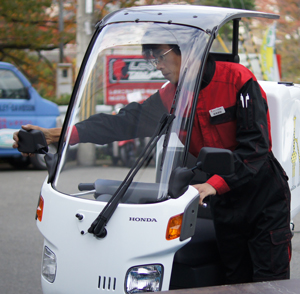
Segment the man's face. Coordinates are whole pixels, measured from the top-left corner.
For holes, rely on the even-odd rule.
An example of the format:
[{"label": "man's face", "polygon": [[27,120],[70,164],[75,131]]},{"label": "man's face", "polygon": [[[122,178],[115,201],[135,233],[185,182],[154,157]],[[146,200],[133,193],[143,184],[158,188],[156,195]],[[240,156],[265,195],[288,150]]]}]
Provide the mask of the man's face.
[{"label": "man's face", "polygon": [[174,51],[169,49],[173,48],[168,45],[160,45],[157,49],[153,50],[153,57],[157,59],[158,63],[157,62],[156,68],[162,72],[163,76],[173,84],[177,84],[179,79],[180,68],[181,64],[181,56],[176,54]]}]

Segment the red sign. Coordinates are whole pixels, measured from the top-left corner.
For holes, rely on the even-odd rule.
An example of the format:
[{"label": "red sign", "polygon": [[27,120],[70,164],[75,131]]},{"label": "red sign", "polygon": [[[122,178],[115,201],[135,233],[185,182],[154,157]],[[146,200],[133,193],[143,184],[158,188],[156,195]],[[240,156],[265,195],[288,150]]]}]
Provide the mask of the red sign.
[{"label": "red sign", "polygon": [[120,103],[125,105],[134,101],[139,102],[143,101],[156,92],[166,81],[160,71],[156,69],[153,65],[145,60],[143,56],[123,55],[108,55],[106,58],[106,85],[105,102],[109,105],[114,105]]}]

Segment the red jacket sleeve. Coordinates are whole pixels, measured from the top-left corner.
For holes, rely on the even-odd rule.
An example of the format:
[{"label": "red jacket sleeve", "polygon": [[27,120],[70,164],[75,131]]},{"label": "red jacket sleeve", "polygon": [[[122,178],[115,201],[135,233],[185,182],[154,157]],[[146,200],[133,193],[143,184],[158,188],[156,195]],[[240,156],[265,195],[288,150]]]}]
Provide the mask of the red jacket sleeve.
[{"label": "red jacket sleeve", "polygon": [[72,129],[69,143],[70,145],[74,145],[80,142],[79,137],[79,136],[76,126],[73,126]]}]

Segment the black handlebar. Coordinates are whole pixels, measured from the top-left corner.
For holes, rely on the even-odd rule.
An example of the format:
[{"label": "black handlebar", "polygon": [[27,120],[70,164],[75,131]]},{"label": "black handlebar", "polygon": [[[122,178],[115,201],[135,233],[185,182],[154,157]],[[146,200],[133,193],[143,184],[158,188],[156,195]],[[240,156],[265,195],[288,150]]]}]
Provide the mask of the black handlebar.
[{"label": "black handlebar", "polygon": [[93,183],[82,183],[78,184],[78,189],[81,191],[86,191],[95,190],[95,184]]}]

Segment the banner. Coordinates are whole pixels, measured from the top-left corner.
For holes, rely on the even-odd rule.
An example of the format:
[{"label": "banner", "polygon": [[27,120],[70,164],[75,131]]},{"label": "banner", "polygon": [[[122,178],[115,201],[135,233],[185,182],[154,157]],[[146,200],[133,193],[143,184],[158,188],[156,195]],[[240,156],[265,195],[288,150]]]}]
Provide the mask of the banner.
[{"label": "banner", "polygon": [[274,23],[267,31],[263,39],[263,41],[260,52],[261,54],[261,62],[263,77],[264,80],[273,81],[280,81],[279,71],[278,69],[277,58],[275,52],[276,30],[276,24]]},{"label": "banner", "polygon": [[162,72],[158,70],[150,63],[145,60],[143,56],[123,55],[108,55],[106,58],[106,84],[105,103],[109,105],[114,105],[120,103],[125,105],[131,102],[142,102],[157,91],[167,80],[163,77]]}]

